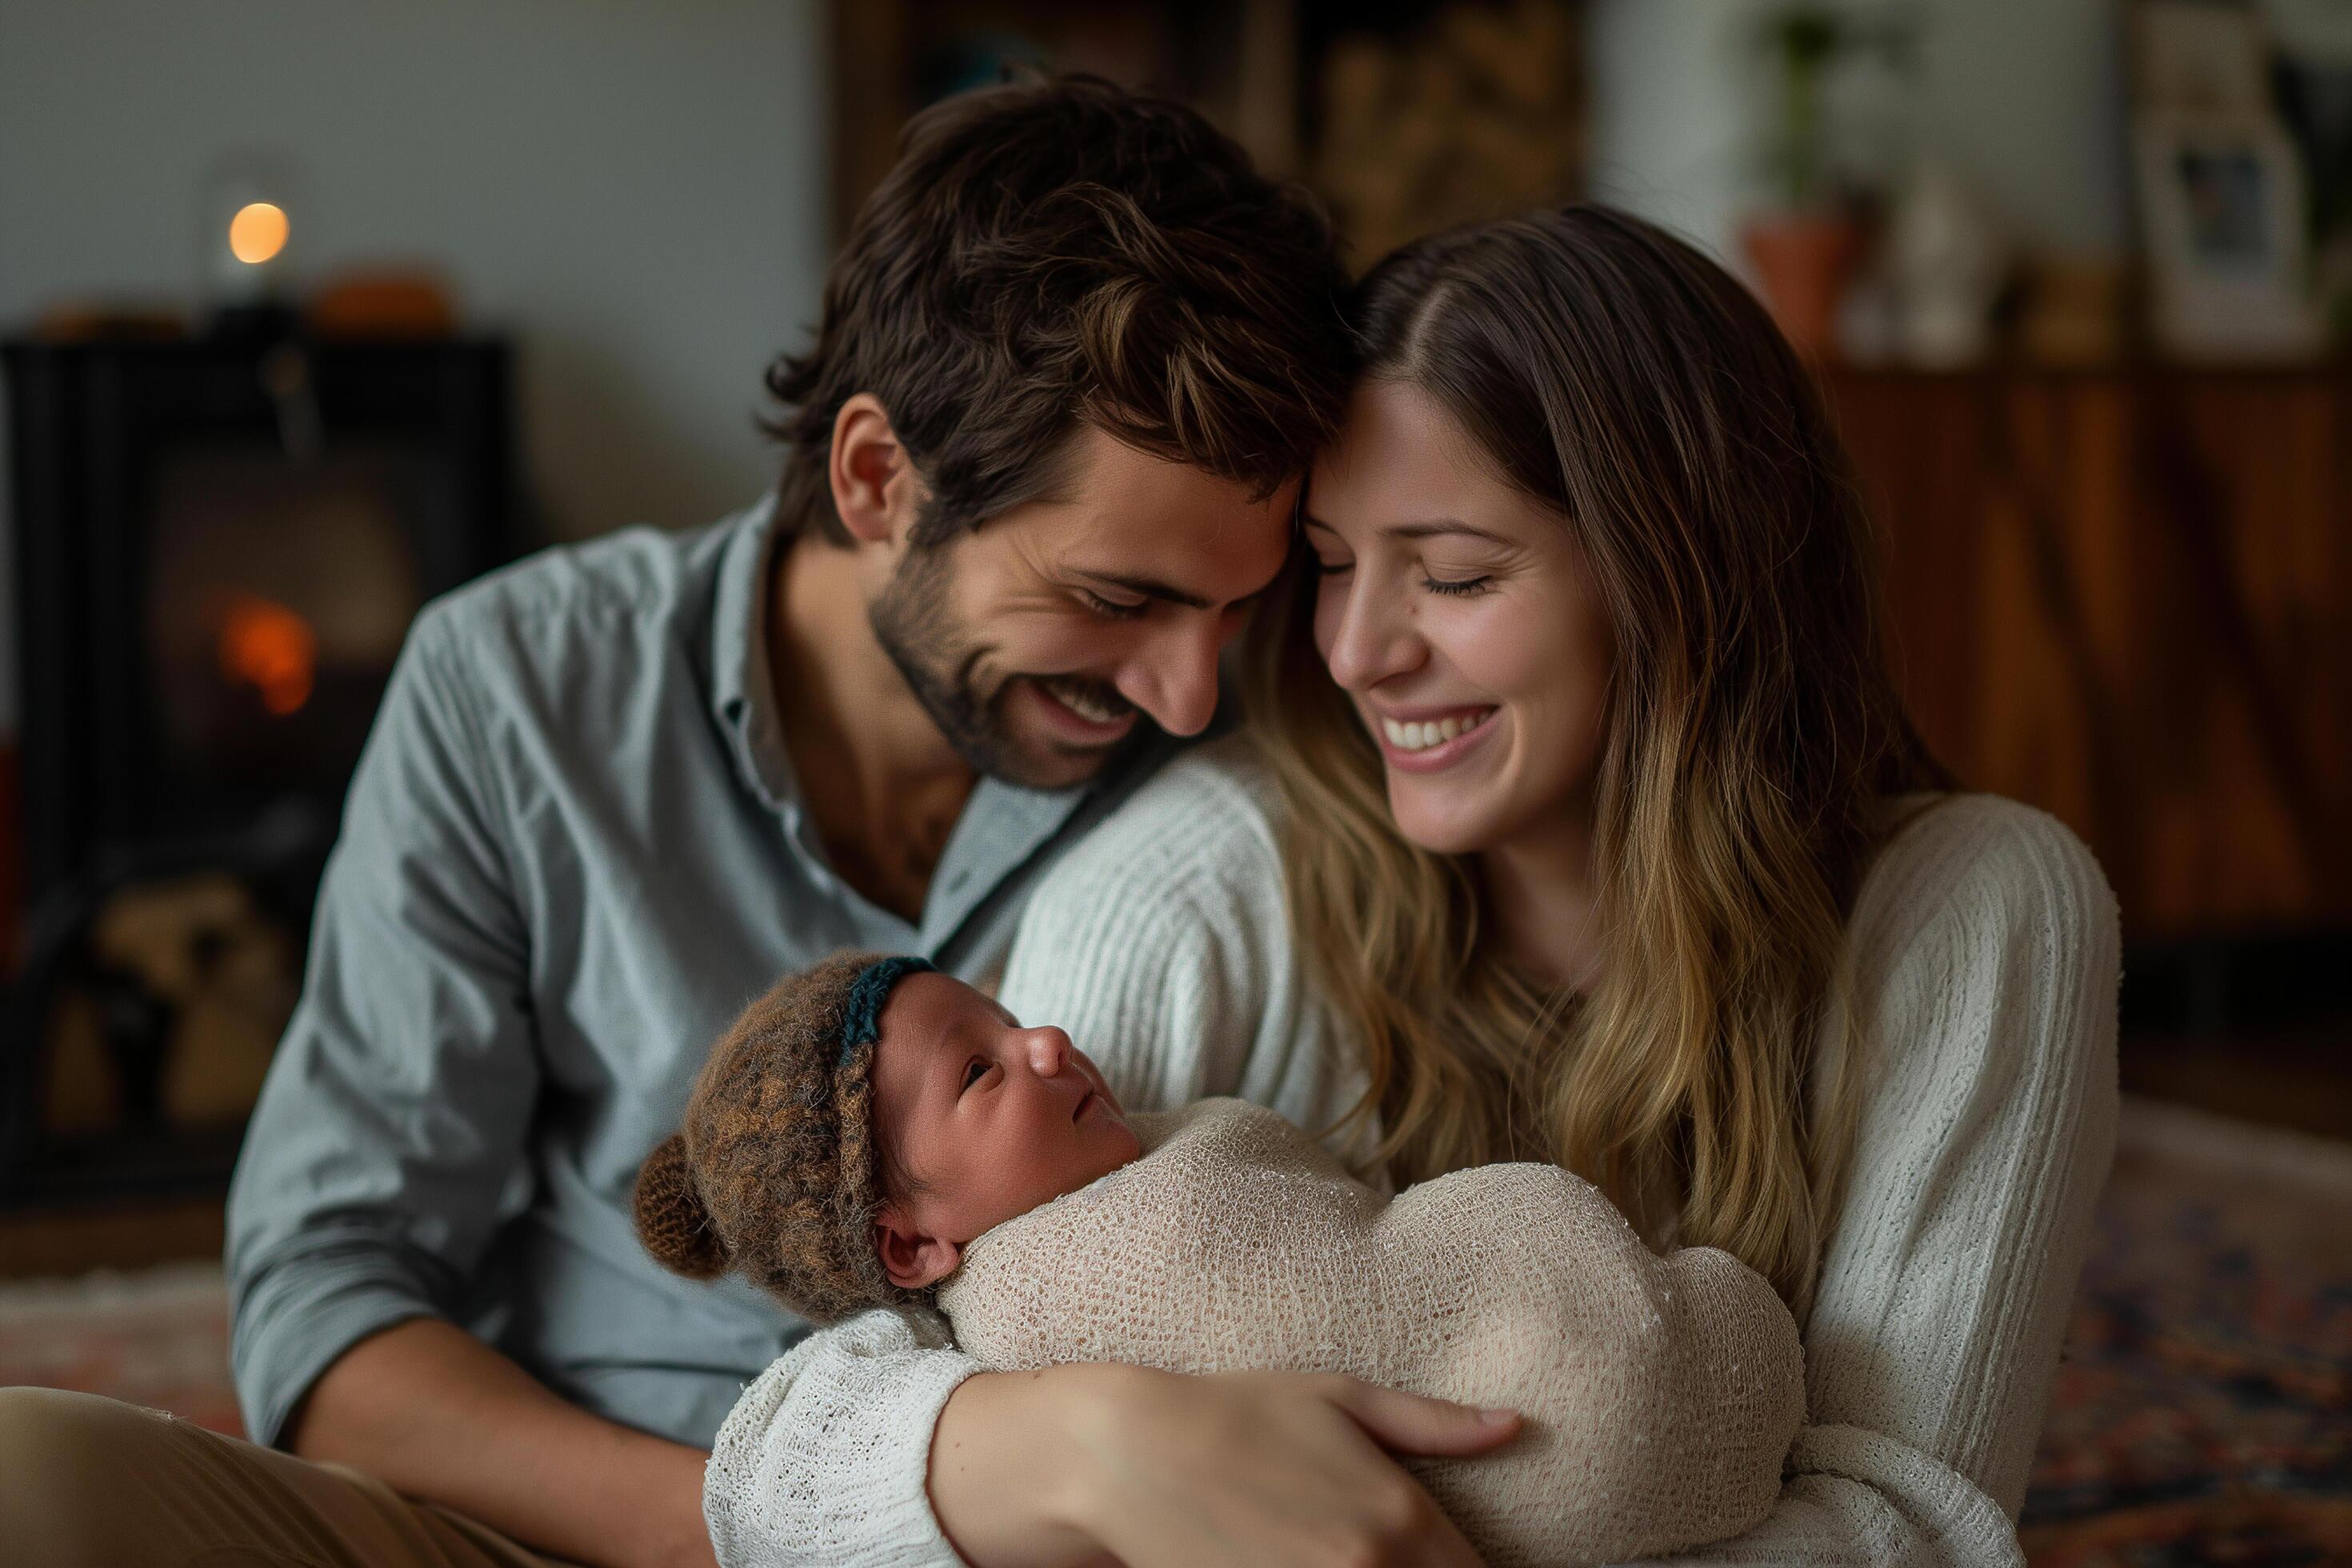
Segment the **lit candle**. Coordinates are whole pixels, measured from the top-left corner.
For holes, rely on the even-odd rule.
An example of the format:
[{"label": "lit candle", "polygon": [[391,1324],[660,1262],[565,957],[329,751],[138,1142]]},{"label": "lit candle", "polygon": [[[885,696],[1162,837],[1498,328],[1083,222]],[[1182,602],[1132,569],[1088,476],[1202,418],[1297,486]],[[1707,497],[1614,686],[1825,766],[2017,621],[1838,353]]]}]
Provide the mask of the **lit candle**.
[{"label": "lit candle", "polygon": [[204,205],[204,273],[213,306],[229,310],[275,303],[286,292],[295,226],[290,215],[301,209],[292,196],[293,181],[288,173],[266,159],[242,156],[220,163],[208,182]]},{"label": "lit candle", "polygon": [[230,219],[227,238],[230,250],[237,261],[256,268],[270,262],[284,249],[289,234],[289,224],[284,210],[271,202],[252,202],[239,208]]}]

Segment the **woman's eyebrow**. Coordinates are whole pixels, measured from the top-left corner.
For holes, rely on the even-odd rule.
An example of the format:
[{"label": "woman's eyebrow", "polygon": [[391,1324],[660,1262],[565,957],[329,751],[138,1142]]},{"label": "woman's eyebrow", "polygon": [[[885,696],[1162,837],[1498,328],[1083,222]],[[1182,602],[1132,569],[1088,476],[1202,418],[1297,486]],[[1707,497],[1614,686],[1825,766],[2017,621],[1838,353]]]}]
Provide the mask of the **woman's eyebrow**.
[{"label": "woman's eyebrow", "polygon": [[[1389,524],[1379,530],[1384,535],[1403,540],[1416,540],[1449,534],[1464,535],[1507,547],[1513,542],[1494,532],[1454,518],[1437,518]],[[1312,515],[1301,512],[1302,525],[1338,536],[1339,530]]]},{"label": "woman's eyebrow", "polygon": [[1512,542],[1498,534],[1456,519],[1441,518],[1388,525],[1381,531],[1385,534],[1397,539],[1416,540],[1452,534],[1461,534],[1499,545],[1509,545]]}]

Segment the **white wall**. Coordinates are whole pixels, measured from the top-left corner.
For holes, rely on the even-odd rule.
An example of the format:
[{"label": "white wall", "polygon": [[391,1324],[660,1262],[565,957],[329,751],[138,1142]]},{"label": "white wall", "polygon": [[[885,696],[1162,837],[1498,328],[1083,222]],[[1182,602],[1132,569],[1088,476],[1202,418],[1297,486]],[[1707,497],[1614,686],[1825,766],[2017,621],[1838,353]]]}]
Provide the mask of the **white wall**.
[{"label": "white wall", "polygon": [[[768,447],[753,431],[762,366],[813,321],[824,259],[824,75],[814,0],[8,0],[0,8],[0,324],[13,329],[57,300],[114,296],[190,303],[196,295],[199,192],[221,156],[257,148],[292,161],[308,198],[294,215],[302,275],[353,262],[422,258],[446,270],[471,326],[511,331],[519,341],[526,471],[551,533],[576,537],[639,519],[677,525],[708,520],[752,498],[773,471]],[[15,633],[0,590],[0,733],[15,728]]]},{"label": "white wall", "polygon": [[[1984,190],[2026,247],[2055,252],[2115,252],[2127,244],[2127,166],[2116,0],[1845,0],[1859,16],[1895,10],[1914,18],[1920,40],[1916,78],[1906,87],[1883,87],[1879,111]],[[1749,43],[1757,19],[1781,0],[1593,0],[1591,47],[1595,193],[1682,230],[1727,259],[1736,259],[1738,222],[1755,188],[1759,79]]]}]

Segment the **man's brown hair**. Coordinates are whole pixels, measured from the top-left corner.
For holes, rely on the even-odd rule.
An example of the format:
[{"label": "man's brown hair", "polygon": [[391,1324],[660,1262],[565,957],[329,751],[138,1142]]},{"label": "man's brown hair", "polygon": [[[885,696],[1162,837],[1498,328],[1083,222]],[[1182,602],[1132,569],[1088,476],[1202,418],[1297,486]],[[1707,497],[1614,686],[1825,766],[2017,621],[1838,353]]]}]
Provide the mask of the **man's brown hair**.
[{"label": "man's brown hair", "polygon": [[769,426],[787,446],[779,494],[781,525],[849,542],[832,504],[827,473],[834,426],[843,403],[861,391],[877,398],[931,493],[915,542],[934,544],[1001,511],[1055,493],[1068,437],[1086,423],[1136,448],[1268,492],[1304,471],[1334,426],[1346,393],[1349,348],[1339,301],[1344,284],[1328,225],[1302,192],[1256,174],[1244,152],[1191,109],[1083,77],[990,88],[942,101],[908,122],[901,160],[866,203],[828,276],[815,342],[805,354],[781,356],[765,379],[785,411]]}]

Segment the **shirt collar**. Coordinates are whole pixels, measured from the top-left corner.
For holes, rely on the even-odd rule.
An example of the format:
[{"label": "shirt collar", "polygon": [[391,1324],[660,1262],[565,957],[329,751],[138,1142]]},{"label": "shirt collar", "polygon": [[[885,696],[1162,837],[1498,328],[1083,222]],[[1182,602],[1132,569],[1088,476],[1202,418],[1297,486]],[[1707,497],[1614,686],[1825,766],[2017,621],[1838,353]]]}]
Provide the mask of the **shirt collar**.
[{"label": "shirt collar", "polygon": [[783,742],[767,647],[766,626],[772,605],[774,556],[785,535],[776,521],[772,493],[732,521],[719,564],[711,631],[712,708],[743,784],[771,809],[797,816],[800,794]]}]

